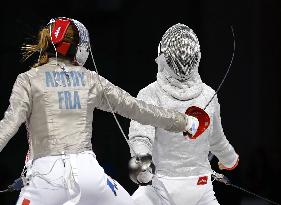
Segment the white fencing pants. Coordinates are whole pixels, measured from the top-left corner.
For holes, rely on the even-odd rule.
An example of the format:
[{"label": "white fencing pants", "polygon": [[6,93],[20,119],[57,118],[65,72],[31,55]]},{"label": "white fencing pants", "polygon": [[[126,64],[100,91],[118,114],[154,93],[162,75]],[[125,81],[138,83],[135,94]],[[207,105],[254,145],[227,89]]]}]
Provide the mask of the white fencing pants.
[{"label": "white fencing pants", "polygon": [[140,186],[135,192],[132,197],[136,205],[219,205],[214,193],[210,175],[206,175],[208,179],[204,176],[180,177],[176,177],[156,176],[153,181],[151,186]]},{"label": "white fencing pants", "polygon": [[98,163],[93,152],[89,151],[78,154],[73,154],[43,157],[35,160],[27,172],[27,177],[30,178],[29,184],[22,189],[18,200],[17,205],[114,205],[130,205],[134,204],[133,200],[124,188],[115,181],[105,174],[103,168]]}]

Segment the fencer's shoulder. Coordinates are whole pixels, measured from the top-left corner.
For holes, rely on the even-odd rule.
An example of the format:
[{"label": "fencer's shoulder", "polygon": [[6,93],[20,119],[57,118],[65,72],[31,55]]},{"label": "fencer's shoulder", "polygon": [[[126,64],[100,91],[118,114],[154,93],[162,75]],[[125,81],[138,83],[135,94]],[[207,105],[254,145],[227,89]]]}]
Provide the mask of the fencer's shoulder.
[{"label": "fencer's shoulder", "polygon": [[32,75],[30,70],[19,74],[18,74],[14,84],[15,86],[18,85],[27,86],[25,85],[30,85],[31,80],[29,79],[33,76]]},{"label": "fencer's shoulder", "polygon": [[78,67],[82,70],[90,73],[95,73],[96,75],[96,72],[89,69],[83,66],[76,66]]},{"label": "fencer's shoulder", "polygon": [[138,96],[141,95],[153,95],[155,92],[157,88],[157,84],[158,83],[155,82],[151,83],[145,87],[140,90],[138,94]]},{"label": "fencer's shoulder", "polygon": [[204,94],[213,95],[215,94],[215,90],[208,85],[204,83],[202,83],[203,89]]},{"label": "fencer's shoulder", "polygon": [[219,106],[219,102],[217,96],[215,96],[214,95],[216,91],[212,88],[204,83],[203,82],[204,86],[203,88],[204,96],[210,99],[214,96],[214,98],[213,99],[211,104],[213,104],[213,106]]},{"label": "fencer's shoulder", "polygon": [[98,74],[96,72],[89,69],[83,66],[76,66],[79,67],[79,70],[89,75],[91,75],[95,76]]},{"label": "fencer's shoulder", "polygon": [[33,77],[36,73],[35,69],[34,68],[30,68],[28,71],[21,73],[18,75],[18,78],[26,79],[26,80]]},{"label": "fencer's shoulder", "polygon": [[40,69],[41,71],[43,66],[44,68],[44,65],[36,67],[29,67],[31,68],[27,71],[20,74],[18,75],[29,79],[36,78],[34,77],[38,76]]},{"label": "fencer's shoulder", "polygon": [[140,90],[137,96],[137,98],[145,101],[151,103],[155,103],[156,101],[156,96],[157,84],[154,82],[150,84],[144,88]]},{"label": "fencer's shoulder", "polygon": [[85,72],[89,75],[94,76],[92,77],[97,77],[98,74],[96,74],[98,73],[85,67],[82,67],[81,65],[81,70]]}]

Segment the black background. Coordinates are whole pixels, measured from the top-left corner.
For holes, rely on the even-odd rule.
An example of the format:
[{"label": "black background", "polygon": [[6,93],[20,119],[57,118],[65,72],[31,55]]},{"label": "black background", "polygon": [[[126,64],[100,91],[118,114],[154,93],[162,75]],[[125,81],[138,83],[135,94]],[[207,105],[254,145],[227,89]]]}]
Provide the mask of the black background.
[{"label": "black background", "polygon": [[[100,74],[135,96],[139,90],[156,79],[157,66],[154,60],[157,56],[157,47],[163,33],[172,25],[179,22],[186,24],[193,29],[199,38],[202,55],[199,71],[204,82],[216,89],[226,71],[231,58],[233,47],[233,41],[230,26],[233,25],[236,37],[236,47],[235,58],[229,75],[218,95],[221,106],[222,121],[225,133],[240,156],[240,164],[233,172],[222,172],[231,178],[233,182],[274,200],[280,202],[280,159],[280,87],[281,11],[281,3],[277,0],[228,0],[206,1],[202,0],[164,1],[144,0],[140,1],[124,0],[73,0],[69,1],[38,1],[34,2],[22,1],[9,1],[1,2],[0,87],[0,119],[9,105],[9,96],[17,74],[24,72],[35,62],[36,56],[25,62],[21,62],[20,47],[25,42],[32,42],[32,38],[36,36],[39,29],[43,26],[53,17],[64,16],[76,19],[84,23],[89,30],[95,58],[99,68]],[[106,172],[116,179],[131,193],[138,187],[129,180],[127,165],[130,156],[128,147],[110,113],[94,111],[93,148],[101,165],[105,168]],[[23,125],[0,154],[0,189],[4,189],[19,176],[24,163],[24,159],[28,148],[25,128]],[[227,204],[260,205],[265,204],[244,193],[221,184],[215,183],[216,196],[221,204]],[[16,204],[18,192],[0,194],[0,205]],[[129,120],[118,116],[126,133],[128,133]],[[93,65],[89,58],[86,64],[87,69],[93,69]],[[217,170],[215,160],[212,167]]]}]

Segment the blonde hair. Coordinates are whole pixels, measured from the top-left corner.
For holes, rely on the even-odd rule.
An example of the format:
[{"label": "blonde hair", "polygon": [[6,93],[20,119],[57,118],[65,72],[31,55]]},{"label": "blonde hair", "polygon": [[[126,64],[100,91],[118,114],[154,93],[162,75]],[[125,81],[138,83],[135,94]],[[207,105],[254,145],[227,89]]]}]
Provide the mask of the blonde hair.
[{"label": "blonde hair", "polygon": [[[25,44],[21,47],[23,58],[22,60],[24,61],[31,57],[34,53],[39,52],[39,55],[38,62],[33,65],[33,67],[37,67],[44,64],[48,63],[49,59],[49,56],[47,51],[49,50],[49,46],[53,46],[52,44],[49,27],[50,28],[52,28],[53,24],[49,26],[44,28],[39,31],[38,36],[38,40],[37,44]],[[64,41],[77,45],[79,40],[79,35],[77,30],[74,26],[71,23],[67,30],[63,40]]]},{"label": "blonde hair", "polygon": [[49,58],[47,53],[46,51],[51,43],[51,39],[49,30],[48,28],[44,28],[40,30],[38,36],[38,43],[36,44],[23,44],[22,48],[23,60],[24,61],[31,57],[34,53],[39,52],[39,56],[38,61],[34,66],[35,67],[42,65],[48,62]]}]

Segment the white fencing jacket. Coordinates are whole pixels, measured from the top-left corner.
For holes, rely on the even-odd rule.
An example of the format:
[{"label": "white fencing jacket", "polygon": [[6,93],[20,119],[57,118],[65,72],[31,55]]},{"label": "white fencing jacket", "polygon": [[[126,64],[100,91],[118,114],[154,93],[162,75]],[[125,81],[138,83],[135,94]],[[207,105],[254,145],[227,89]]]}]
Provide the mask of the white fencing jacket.
[{"label": "white fencing jacket", "polygon": [[[208,174],[212,171],[208,159],[208,154],[210,150],[226,168],[231,168],[237,164],[238,156],[224,134],[221,123],[220,112],[220,106],[216,96],[206,110],[211,120],[210,125],[207,130],[196,139],[188,139],[184,138],[182,133],[173,133],[160,128],[156,128],[152,126],[141,124],[135,121],[131,121],[129,132],[130,142],[133,148],[132,155],[139,154],[152,154],[153,161],[156,166],[156,173],[161,175],[175,177],[181,177],[196,176],[204,174]],[[164,58],[157,58],[158,68],[157,80],[141,90],[138,95],[137,98],[146,102],[169,109],[174,109],[180,112],[184,113],[189,106],[196,106],[203,109],[215,93],[214,90],[202,82],[197,69],[195,69],[191,77],[185,84],[181,83],[172,77],[168,70]]]}]

